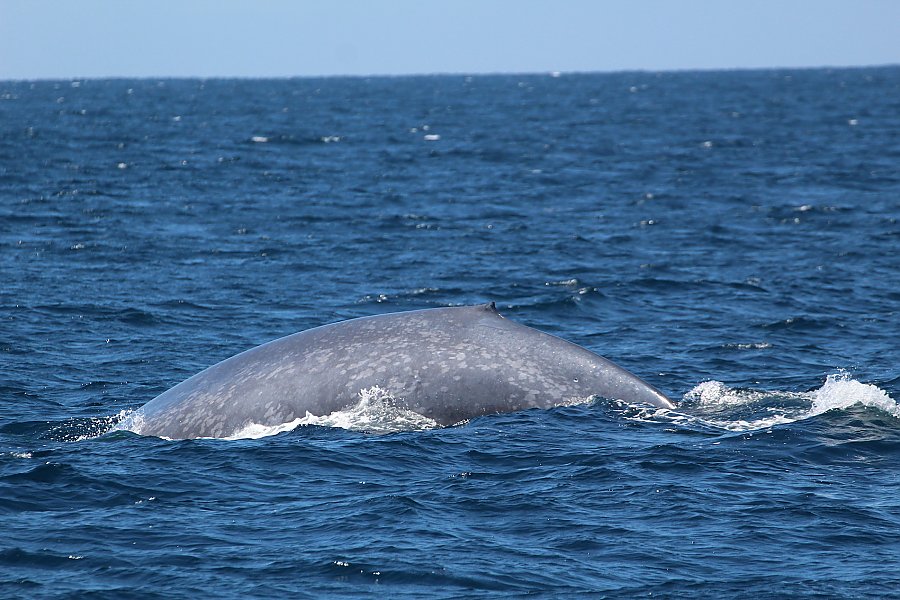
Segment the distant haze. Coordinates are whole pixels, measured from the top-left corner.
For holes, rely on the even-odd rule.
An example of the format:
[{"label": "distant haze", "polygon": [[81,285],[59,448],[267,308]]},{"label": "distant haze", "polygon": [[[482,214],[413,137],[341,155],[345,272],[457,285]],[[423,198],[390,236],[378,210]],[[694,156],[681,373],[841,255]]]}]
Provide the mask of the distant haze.
[{"label": "distant haze", "polygon": [[224,77],[569,71],[650,70],[872,65],[900,63],[900,3],[889,0],[761,0],[742,2],[695,0],[530,1],[526,0],[333,0],[323,1],[103,0],[61,1],[39,0],[0,0],[0,79],[187,76]]}]

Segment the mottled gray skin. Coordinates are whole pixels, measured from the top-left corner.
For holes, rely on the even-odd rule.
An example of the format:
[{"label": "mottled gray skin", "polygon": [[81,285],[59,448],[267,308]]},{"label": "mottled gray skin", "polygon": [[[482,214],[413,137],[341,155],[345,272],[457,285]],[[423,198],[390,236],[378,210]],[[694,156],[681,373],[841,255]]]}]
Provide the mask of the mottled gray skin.
[{"label": "mottled gray skin", "polygon": [[310,414],[320,416],[356,405],[360,390],[378,385],[408,409],[448,426],[482,415],[569,404],[597,396],[672,408],[671,402],[658,390],[606,359],[572,343],[503,318],[490,303],[484,306],[430,309],[360,318],[318,327],[275,340],[225,360],[197,374],[148,402],[138,413],[143,419],[138,433],[175,439],[230,436],[251,423],[269,426],[284,424]]}]

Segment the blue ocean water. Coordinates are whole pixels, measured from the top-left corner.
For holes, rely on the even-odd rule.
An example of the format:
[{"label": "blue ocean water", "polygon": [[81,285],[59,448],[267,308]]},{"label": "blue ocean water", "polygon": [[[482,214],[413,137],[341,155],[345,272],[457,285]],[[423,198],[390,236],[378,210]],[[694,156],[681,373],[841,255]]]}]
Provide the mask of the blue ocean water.
[{"label": "blue ocean water", "polygon": [[[900,67],[866,69],[258,80],[112,80],[0,82],[0,596],[7,598],[300,597],[652,596],[657,597],[882,597],[900,594],[900,350],[897,346],[900,262]],[[597,398],[581,405],[485,417],[447,429],[423,427],[378,402],[248,439],[172,441],[109,429],[133,410],[198,370],[265,341],[336,320],[393,311],[493,301],[505,316],[583,345],[635,372],[677,401],[673,412]]]}]

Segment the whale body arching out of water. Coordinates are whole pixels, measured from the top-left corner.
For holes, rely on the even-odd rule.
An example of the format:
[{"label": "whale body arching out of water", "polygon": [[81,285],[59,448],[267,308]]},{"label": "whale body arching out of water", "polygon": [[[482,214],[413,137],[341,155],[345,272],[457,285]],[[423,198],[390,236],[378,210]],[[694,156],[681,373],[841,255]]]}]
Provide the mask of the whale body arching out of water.
[{"label": "whale body arching out of water", "polygon": [[492,303],[480,306],[427,309],[359,318],[313,328],[258,346],[205,369],[146,403],[121,427],[142,434],[175,439],[230,436],[250,425],[277,426],[311,414],[321,417],[356,405],[361,391],[378,386],[403,407],[446,426],[484,415],[570,404],[596,396],[668,408],[674,407],[665,395],[635,375],[585,348],[502,317]]}]

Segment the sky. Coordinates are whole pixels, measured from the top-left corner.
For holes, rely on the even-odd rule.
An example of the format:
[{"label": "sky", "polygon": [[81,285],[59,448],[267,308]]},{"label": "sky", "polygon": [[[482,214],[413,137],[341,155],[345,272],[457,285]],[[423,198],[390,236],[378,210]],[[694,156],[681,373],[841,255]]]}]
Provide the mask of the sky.
[{"label": "sky", "polygon": [[900,0],[249,0],[0,0],[0,80],[99,77],[270,77],[337,75],[398,75],[403,74],[716,69],[900,64]]}]

